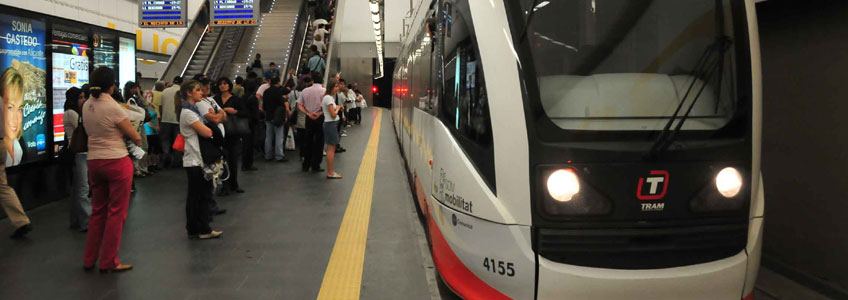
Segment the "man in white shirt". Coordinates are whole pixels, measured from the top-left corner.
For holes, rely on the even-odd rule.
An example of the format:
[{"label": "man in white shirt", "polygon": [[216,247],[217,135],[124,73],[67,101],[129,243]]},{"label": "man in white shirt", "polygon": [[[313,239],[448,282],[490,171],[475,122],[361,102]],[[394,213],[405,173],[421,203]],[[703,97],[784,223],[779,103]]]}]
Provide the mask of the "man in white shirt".
[{"label": "man in white shirt", "polygon": [[208,79],[203,79],[201,82],[201,90],[204,95],[204,98],[196,104],[198,111],[202,113],[207,121],[217,124],[217,126],[224,137],[226,134],[223,123],[226,122],[227,116],[226,112],[223,110],[211,96],[210,83]]},{"label": "man in white shirt", "polygon": [[[221,108],[211,96],[210,81],[204,78],[200,80],[201,86],[201,91],[205,97],[196,104],[199,112],[203,114],[205,119],[211,123],[216,124],[222,135],[225,138],[226,134],[223,123],[226,122],[227,113]],[[226,210],[219,207],[217,203],[213,198],[210,203],[209,211],[214,215],[224,214]]]},{"label": "man in white shirt", "polygon": [[269,89],[271,85],[269,81],[263,78],[263,84],[258,87],[256,93],[256,97],[259,101],[258,106],[259,104],[259,110],[264,112],[263,107],[263,95],[265,91]]},{"label": "man in white shirt", "polygon": [[323,36],[320,35],[316,33],[314,36],[314,41],[313,39],[312,45],[316,47],[319,55],[323,57],[325,55],[327,48],[326,50],[326,45],[323,40]]},{"label": "man in white shirt", "polygon": [[179,124],[177,114],[181,110],[178,102],[176,96],[180,89],[180,86],[183,81],[181,77],[178,76],[173,79],[173,85],[162,92],[161,103],[159,107],[160,137],[161,148],[163,153],[161,156],[161,162],[163,167],[182,167],[182,153],[172,150],[172,146],[179,131]]},{"label": "man in white shirt", "polygon": [[322,39],[322,40],[326,40],[326,35],[329,34],[329,31],[325,29],[325,24],[320,24],[319,23],[318,28],[315,32],[316,35],[320,35]]}]

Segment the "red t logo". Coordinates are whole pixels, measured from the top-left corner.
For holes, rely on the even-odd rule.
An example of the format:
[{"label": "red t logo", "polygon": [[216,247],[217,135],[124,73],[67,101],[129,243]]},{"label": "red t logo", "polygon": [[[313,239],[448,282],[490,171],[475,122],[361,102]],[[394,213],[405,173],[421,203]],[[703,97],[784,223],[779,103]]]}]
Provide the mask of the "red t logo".
[{"label": "red t logo", "polygon": [[[653,170],[649,172],[651,176],[640,178],[639,179],[637,190],[637,198],[640,200],[657,200],[662,199],[665,195],[667,191],[668,184],[669,178],[669,172],[664,170]],[[646,181],[650,186],[647,194],[643,194],[643,187],[645,184]],[[662,183],[662,190],[658,192],[658,185]]]}]

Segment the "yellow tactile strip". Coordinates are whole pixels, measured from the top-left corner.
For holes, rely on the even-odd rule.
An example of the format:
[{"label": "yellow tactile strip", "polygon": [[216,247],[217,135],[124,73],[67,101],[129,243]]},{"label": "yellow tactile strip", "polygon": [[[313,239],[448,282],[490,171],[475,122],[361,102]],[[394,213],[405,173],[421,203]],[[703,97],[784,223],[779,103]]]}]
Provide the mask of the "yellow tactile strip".
[{"label": "yellow tactile strip", "polygon": [[377,109],[371,133],[348,204],[335,243],[323,280],[317,299],[359,299],[363,268],[373,191],[378,148],[381,127],[382,109]]}]

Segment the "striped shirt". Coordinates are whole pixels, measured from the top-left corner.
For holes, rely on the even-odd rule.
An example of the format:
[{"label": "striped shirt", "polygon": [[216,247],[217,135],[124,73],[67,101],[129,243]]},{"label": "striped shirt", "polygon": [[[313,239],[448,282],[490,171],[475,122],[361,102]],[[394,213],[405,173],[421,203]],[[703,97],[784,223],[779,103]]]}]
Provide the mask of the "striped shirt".
[{"label": "striped shirt", "polygon": [[313,85],[303,90],[301,97],[303,105],[307,112],[322,112],[322,108],[321,104],[325,92],[325,88],[320,84],[313,84]]}]

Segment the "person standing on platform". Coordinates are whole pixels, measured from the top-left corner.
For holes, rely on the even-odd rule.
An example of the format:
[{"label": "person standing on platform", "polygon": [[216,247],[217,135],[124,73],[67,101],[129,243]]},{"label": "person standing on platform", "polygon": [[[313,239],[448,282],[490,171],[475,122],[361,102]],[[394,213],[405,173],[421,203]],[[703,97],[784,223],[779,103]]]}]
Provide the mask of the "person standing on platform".
[{"label": "person standing on platform", "polygon": [[[215,101],[211,96],[211,92],[210,81],[203,76],[199,81],[203,98],[198,102],[194,104],[201,113],[205,123],[211,126],[217,126],[218,129],[222,134],[225,139],[228,133],[225,130],[223,123],[227,121],[226,113]],[[216,201],[215,202],[214,197],[210,197],[209,204],[209,210],[212,215],[218,215],[226,213],[227,210],[220,208]],[[181,124],[181,134],[182,132],[182,122]]]},{"label": "person standing on platform", "polygon": [[[71,192],[69,209],[70,215],[70,227],[85,232],[88,230],[88,223],[92,208],[91,201],[88,196],[89,192],[89,180],[87,164],[87,152],[74,153],[72,190]],[[81,125],[80,108],[85,103],[85,95],[81,89],[73,87],[66,91],[66,99],[64,107],[63,123],[65,134],[66,145],[70,145],[73,138],[73,134],[77,127]]]},{"label": "person standing on platform", "polygon": [[307,148],[304,144],[304,138],[306,134],[306,114],[300,111],[299,106],[302,105],[302,93],[304,89],[312,85],[312,81],[311,77],[305,77],[298,85],[296,89],[289,94],[289,100],[292,111],[296,111],[296,120],[294,123],[294,133],[295,143],[300,149],[300,154],[301,162],[303,162],[306,156],[306,152],[305,149]]},{"label": "person standing on platform", "polygon": [[172,146],[179,131],[179,124],[177,118],[177,112],[176,108],[178,103],[177,96],[180,90],[180,85],[184,80],[178,76],[173,79],[173,85],[162,92],[161,104],[159,107],[160,125],[160,129],[159,133],[162,152],[161,157],[161,163],[163,168],[174,167],[182,166],[181,159],[181,153],[173,150]]},{"label": "person standing on platform", "polygon": [[[210,228],[210,209],[212,198],[213,183],[205,178],[202,167],[203,161],[201,156],[198,136],[209,139],[213,134],[212,130],[205,124],[204,118],[199,111],[197,104],[203,100],[204,96],[199,82],[191,80],[182,85],[179,94],[184,103],[180,115],[180,132],[185,138],[185,155],[183,161],[183,165],[187,173],[188,183],[186,205],[186,228],[189,238],[207,239],[220,237],[223,232],[215,231]],[[203,113],[215,113],[211,109]]]},{"label": "person standing on platform", "polygon": [[[6,164],[8,152],[3,148],[0,154],[0,204],[13,225],[16,228],[10,238],[18,239],[23,238],[26,234],[32,230],[32,225],[24,210],[16,193],[12,187],[8,185],[6,173]],[[12,68],[8,68],[0,77],[0,107],[6,108],[8,99],[15,99],[22,98],[24,93],[24,81],[22,76]],[[0,113],[0,145],[6,145],[4,139],[14,139],[18,136],[8,136],[7,131],[6,113]]]},{"label": "person standing on platform", "polygon": [[346,123],[346,127],[350,128],[354,121],[354,116],[356,108],[356,101],[357,97],[353,84],[348,84],[347,89],[346,96],[347,100],[345,104],[345,108],[346,110],[345,115],[347,119],[345,123]]},{"label": "person standing on platform", "polygon": [[310,77],[312,78],[313,82],[312,86],[304,89],[301,98],[301,103],[298,104],[298,108],[306,117],[306,133],[303,145],[306,153],[302,166],[302,171],[307,172],[311,168],[313,172],[320,172],[324,170],[319,167],[323,158],[322,154],[324,141],[323,133],[324,121],[324,115],[321,105],[326,89],[322,86],[323,78],[321,72],[313,72]]},{"label": "person standing on platform", "polygon": [[113,70],[107,67],[98,67],[91,75],[90,97],[83,105],[83,124],[88,135],[88,161],[89,177],[92,193],[92,210],[84,255],[84,269],[92,270],[99,256],[101,272],[114,271],[125,271],[131,269],[131,265],[120,263],[117,256],[120,245],[123,226],[126,220],[133,175],[133,168],[124,138],[128,138],[136,145],[141,145],[141,137],[136,129],[131,124],[127,112],[110,96],[116,88],[114,82],[115,74]]},{"label": "person standing on platform", "polygon": [[243,86],[244,82],[244,78],[240,77],[242,76],[237,76],[234,81],[234,85],[231,91],[232,95],[239,97],[240,99],[244,99],[245,94],[245,90]]},{"label": "person standing on platform", "polygon": [[[238,168],[240,156],[242,148],[242,134],[231,131],[226,133],[224,141],[226,157],[229,173],[229,177],[224,183],[221,193],[225,195],[232,192],[237,193],[244,193],[245,191],[239,187],[238,178]],[[217,82],[220,93],[215,98],[216,103],[228,114],[228,122],[234,123],[236,119],[249,118],[248,113],[244,106],[242,99],[236,96],[231,93],[232,83],[228,77],[221,77]],[[235,129],[236,125],[229,127]]]},{"label": "person standing on platform", "polygon": [[354,92],[356,96],[356,99],[354,103],[355,109],[354,107],[352,115],[353,119],[352,123],[359,125],[361,124],[361,112],[363,108],[365,102],[364,98],[361,93],[358,89],[354,89]]},{"label": "person standing on platform", "polygon": [[271,87],[266,90],[262,98],[262,107],[265,113],[265,121],[266,129],[264,153],[266,161],[287,162],[284,152],[284,139],[286,134],[284,125],[288,115],[290,115],[290,111],[287,100],[283,97],[285,94],[279,77],[276,77],[271,80]]},{"label": "person standing on platform", "polygon": [[327,179],[340,179],[342,178],[341,174],[335,172],[334,167],[334,160],[336,147],[339,143],[339,134],[338,125],[340,121],[340,115],[344,109],[342,106],[336,104],[336,100],[334,96],[340,93],[340,87],[345,85],[342,83],[337,83],[332,89],[328,89],[324,96],[321,104],[324,117],[323,129],[324,139],[324,143],[327,147],[327,153],[326,157],[327,163]]}]

